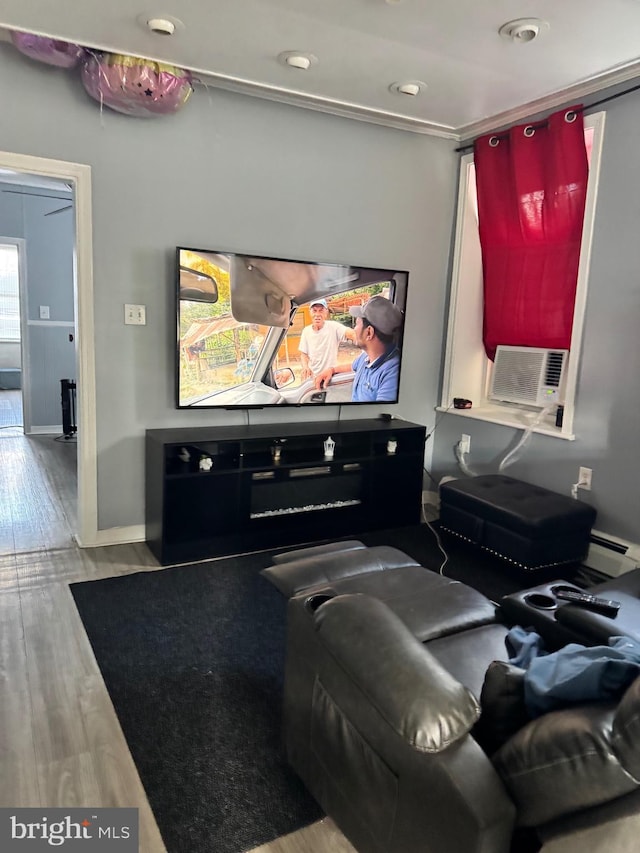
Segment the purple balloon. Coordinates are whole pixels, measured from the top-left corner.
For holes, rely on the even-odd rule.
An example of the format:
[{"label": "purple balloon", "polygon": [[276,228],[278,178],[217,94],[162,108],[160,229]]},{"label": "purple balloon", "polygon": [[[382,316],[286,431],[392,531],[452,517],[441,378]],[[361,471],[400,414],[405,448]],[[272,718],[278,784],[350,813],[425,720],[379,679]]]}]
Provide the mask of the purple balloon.
[{"label": "purple balloon", "polygon": [[68,69],[75,67],[84,53],[84,49],[78,45],[47,37],[34,35],[26,32],[12,31],[10,35],[13,44],[23,54],[35,60],[58,67]]},{"label": "purple balloon", "polygon": [[88,94],[96,100],[116,111],[130,116],[147,117],[175,113],[185,104],[193,90],[191,72],[170,65],[132,56],[107,53],[98,54],[87,53],[81,69],[81,79]]}]

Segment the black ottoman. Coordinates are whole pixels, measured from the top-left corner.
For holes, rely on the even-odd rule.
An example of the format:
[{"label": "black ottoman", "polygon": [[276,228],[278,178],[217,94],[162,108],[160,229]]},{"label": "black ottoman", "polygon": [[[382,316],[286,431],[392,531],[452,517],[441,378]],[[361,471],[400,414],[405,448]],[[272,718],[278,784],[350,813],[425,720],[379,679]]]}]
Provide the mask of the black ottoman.
[{"label": "black ottoman", "polygon": [[589,505],[543,488],[501,475],[484,475],[473,478],[453,480],[442,484],[440,488],[440,523],[442,528],[495,554],[526,571],[532,571],[579,563],[587,554],[591,529],[597,512]]}]

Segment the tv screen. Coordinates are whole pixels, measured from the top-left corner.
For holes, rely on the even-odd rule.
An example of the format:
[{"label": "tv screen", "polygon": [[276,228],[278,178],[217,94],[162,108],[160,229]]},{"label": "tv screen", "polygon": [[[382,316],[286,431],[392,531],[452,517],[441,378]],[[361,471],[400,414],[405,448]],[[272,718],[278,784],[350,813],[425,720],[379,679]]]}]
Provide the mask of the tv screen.
[{"label": "tv screen", "polygon": [[176,254],[177,323],[176,380],[178,408],[310,406],[398,402],[408,272],[400,270],[282,259],[179,247]]}]

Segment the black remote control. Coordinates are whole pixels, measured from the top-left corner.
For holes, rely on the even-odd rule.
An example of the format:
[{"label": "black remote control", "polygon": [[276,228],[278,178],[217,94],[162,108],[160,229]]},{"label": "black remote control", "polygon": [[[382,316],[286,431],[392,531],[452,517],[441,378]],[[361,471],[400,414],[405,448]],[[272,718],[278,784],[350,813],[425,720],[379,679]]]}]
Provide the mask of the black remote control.
[{"label": "black remote control", "polygon": [[556,598],[578,605],[610,617],[615,617],[620,609],[620,602],[601,598],[585,593],[581,593],[577,591],[563,590],[558,590],[555,594]]}]

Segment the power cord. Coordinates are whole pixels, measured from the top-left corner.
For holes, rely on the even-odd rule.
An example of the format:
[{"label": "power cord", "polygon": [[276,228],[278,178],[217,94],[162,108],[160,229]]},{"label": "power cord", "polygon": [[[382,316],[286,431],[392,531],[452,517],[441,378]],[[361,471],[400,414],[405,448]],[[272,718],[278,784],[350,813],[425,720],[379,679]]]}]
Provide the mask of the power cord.
[{"label": "power cord", "polygon": [[439,488],[439,484],[435,479],[428,469],[424,466],[423,465],[423,469],[426,474],[434,485],[435,485],[437,490]]},{"label": "power cord", "polygon": [[[432,533],[436,540],[437,545],[444,557],[444,560],[440,566],[438,572],[441,576],[445,577],[444,573],[444,569],[449,559],[449,557],[443,546],[438,532],[427,517],[424,501],[421,504],[421,514],[424,524],[426,524]],[[436,486],[438,485],[435,480],[426,467],[422,466],[425,472]]]},{"label": "power cord", "polygon": [[437,531],[433,526],[426,518],[423,513],[423,516],[425,523],[429,528],[436,540],[437,545],[440,551],[444,557],[444,560],[440,566],[437,572],[443,577],[447,577],[444,573],[444,569],[446,565],[449,560],[449,556],[443,546],[439,535]]},{"label": "power cord", "polygon": [[434,426],[430,433],[427,434],[425,438],[425,443],[433,436],[438,426],[441,422],[443,418],[450,410],[453,406],[453,403],[451,403],[444,412],[441,413],[439,417],[435,420]]},{"label": "power cord", "polygon": [[[433,429],[425,436],[425,444],[434,434],[444,415],[451,409],[453,404],[450,404],[445,412],[441,413],[440,417],[436,419]],[[437,491],[439,487],[439,483],[435,479],[429,470],[423,464],[423,469],[431,481],[435,486]]]},{"label": "power cord", "polygon": [[455,455],[461,470],[466,476],[473,477],[478,475],[471,469],[467,463],[468,451],[462,451],[462,442],[460,439],[455,446]]},{"label": "power cord", "polygon": [[571,489],[571,497],[576,500],[578,500],[578,489],[584,486],[589,486],[588,482],[584,480],[580,480],[576,483],[572,484]]},{"label": "power cord", "polygon": [[501,472],[509,465],[513,463],[518,458],[519,454],[531,438],[535,427],[548,415],[552,412],[553,406],[548,406],[543,408],[535,418],[526,427],[520,440],[516,445],[502,460],[497,471]]},{"label": "power cord", "polygon": [[[498,467],[498,472],[501,473],[507,467],[517,460],[525,448],[526,444],[530,441],[535,427],[551,412],[553,407],[549,406],[542,409],[532,421],[527,425],[520,439],[513,449],[504,456]],[[468,451],[462,451],[462,442],[460,439],[455,446],[454,452],[460,469],[466,476],[473,477],[478,476],[476,472],[471,469],[467,462],[468,456]],[[583,483],[578,483],[571,489],[577,489]],[[577,498],[577,493],[573,496]]]}]

